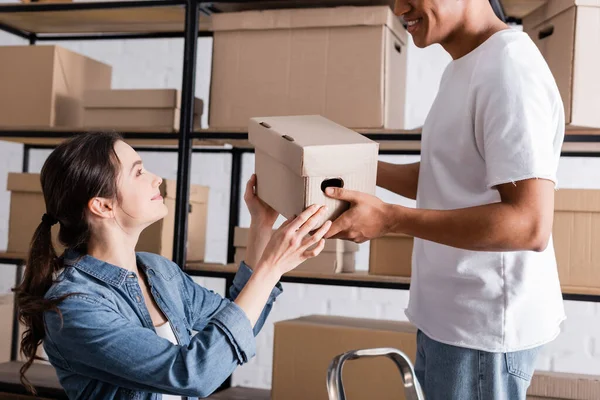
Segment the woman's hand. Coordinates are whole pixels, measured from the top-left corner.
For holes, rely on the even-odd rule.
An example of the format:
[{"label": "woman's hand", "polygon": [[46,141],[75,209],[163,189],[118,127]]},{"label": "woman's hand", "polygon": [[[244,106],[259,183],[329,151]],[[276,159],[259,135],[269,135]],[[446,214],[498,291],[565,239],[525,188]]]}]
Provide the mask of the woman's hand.
[{"label": "woman's hand", "polygon": [[280,276],[292,270],[304,261],[320,254],[324,247],[326,240],[322,238],[327,232],[331,225],[331,221],[327,221],[315,232],[311,235],[308,234],[316,228],[322,214],[326,211],[326,207],[321,207],[316,205],[312,205],[304,211],[296,218],[286,221],[278,230],[274,232],[263,253],[258,264],[258,268],[263,268],[275,273]]},{"label": "woman's hand", "polygon": [[251,225],[254,225],[258,228],[265,228],[272,229],[273,226],[279,215],[274,209],[265,203],[256,195],[257,177],[254,173],[247,183],[244,199],[251,215]]}]

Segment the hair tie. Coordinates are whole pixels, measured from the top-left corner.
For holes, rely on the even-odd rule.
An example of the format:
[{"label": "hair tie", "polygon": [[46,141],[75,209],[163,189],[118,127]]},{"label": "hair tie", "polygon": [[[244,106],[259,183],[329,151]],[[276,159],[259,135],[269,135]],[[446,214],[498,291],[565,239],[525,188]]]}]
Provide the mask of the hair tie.
[{"label": "hair tie", "polygon": [[56,225],[54,224],[58,223],[58,220],[49,214],[45,213],[42,217],[42,222],[51,226]]}]

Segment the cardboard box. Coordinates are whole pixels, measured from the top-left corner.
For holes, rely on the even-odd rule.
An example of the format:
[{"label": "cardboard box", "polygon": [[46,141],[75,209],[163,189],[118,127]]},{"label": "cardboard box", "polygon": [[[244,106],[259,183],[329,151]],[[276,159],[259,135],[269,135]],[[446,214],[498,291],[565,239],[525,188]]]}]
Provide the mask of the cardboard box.
[{"label": "cardboard box", "polygon": [[[7,188],[11,193],[11,200],[7,251],[14,252],[28,253],[31,240],[36,229],[41,221],[41,217],[46,211],[39,174],[9,173]],[[172,258],[172,250],[174,230],[174,219],[176,182],[171,180],[163,180],[160,190],[169,211],[168,215],[163,219],[154,223],[143,231],[139,239],[136,251],[146,251],[156,253],[168,258]],[[187,260],[192,261],[203,261],[205,252],[208,193],[209,188],[197,185],[190,185],[190,212],[188,218],[188,239]],[[53,227],[53,240],[57,254],[62,254],[64,248],[57,240],[59,228],[58,224]]]},{"label": "cardboard box", "polygon": [[0,319],[2,322],[0,325],[0,363],[8,362],[10,361],[12,340],[13,319],[14,313],[14,295],[12,294],[6,294],[0,295]]},{"label": "cardboard box", "polygon": [[[292,320],[275,323],[273,374],[272,385],[272,400],[328,400],[326,385],[327,370],[333,358],[347,351],[360,349],[390,347],[404,351],[414,363],[416,352],[416,329],[410,323],[402,322],[347,318],[328,316],[311,316]],[[405,399],[400,373],[392,361],[385,358],[372,358],[351,361],[344,365],[343,375],[346,394],[349,399],[365,399],[392,400]]]},{"label": "cardboard box", "polygon": [[[28,254],[30,248],[30,244],[34,234],[41,221],[42,216],[46,212],[46,208],[41,186],[39,174],[13,173],[8,173],[7,188],[11,193],[9,222],[7,251]],[[52,227],[52,234],[54,246],[58,255],[62,254],[64,248],[58,241],[59,224]]]},{"label": "cardboard box", "polygon": [[553,239],[558,267],[560,281],[563,289],[567,287],[582,292],[591,288],[600,289],[600,248],[596,239],[600,236],[600,190],[576,189],[560,189],[555,194],[555,208],[553,228]]},{"label": "cardboard box", "polygon": [[[86,91],[84,98],[84,127],[94,129],[157,129],[178,130],[180,121],[181,97],[180,91],[173,89],[143,89],[139,90],[96,90]],[[195,128],[200,128],[201,119],[203,108],[203,103],[201,99],[195,99],[194,116],[194,122]]]},{"label": "cardboard box", "polygon": [[0,46],[0,122],[0,126],[9,127],[30,127],[34,128],[57,127],[81,127],[83,122],[83,109],[82,100],[84,91],[90,89],[110,89],[111,83],[112,67],[58,46]]},{"label": "cardboard box", "polygon": [[[156,222],[144,230],[140,236],[136,249],[136,251],[144,251],[159,254],[171,260],[173,253],[174,223],[175,214],[176,190],[176,180],[163,180],[160,189],[161,194],[168,209],[168,213],[166,217]],[[204,186],[196,185],[190,185],[190,195],[189,199],[190,205],[188,217],[187,249],[186,256],[187,261],[203,261],[205,256],[207,216],[209,188]]]},{"label": "cardboard box", "polygon": [[411,277],[412,255],[414,238],[410,236],[401,234],[390,234],[370,241],[369,274],[374,275],[396,276],[407,277]]},{"label": "cardboard box", "polygon": [[283,117],[251,118],[249,125],[249,140],[255,147],[255,170],[258,181],[257,193],[260,198],[288,219],[300,214],[305,208],[313,204],[327,205],[329,211],[324,215],[319,225],[330,219],[335,219],[349,208],[349,203],[327,197],[324,192],[327,187],[336,186],[371,194],[375,194],[378,153],[378,144],[353,131],[347,129],[320,116],[293,116]]},{"label": "cardboard box", "polygon": [[208,397],[209,400],[270,400],[270,391],[268,390],[249,388],[235,387],[233,388],[227,389],[219,392]]},{"label": "cardboard box", "polygon": [[[324,248],[320,255],[305,261],[296,268],[295,271],[328,274],[347,272],[355,272],[355,254],[359,248],[358,244],[352,242],[336,239],[327,240]],[[236,264],[241,263],[245,258],[248,240],[249,228],[236,227],[234,235],[235,259]]]},{"label": "cardboard box", "polygon": [[551,372],[536,372],[529,388],[527,398],[529,400],[595,400],[600,399],[600,376],[568,374]]},{"label": "cardboard box", "polygon": [[[439,46],[428,49],[417,49],[401,23],[388,6],[342,7],[249,11],[216,14],[212,15],[214,35],[209,124],[211,128],[244,128],[249,118],[261,115],[279,116],[319,114],[344,126],[355,128],[384,128],[411,129],[422,125],[437,92],[443,71],[451,58]],[[407,59],[411,57],[410,69]]]},{"label": "cardboard box", "polygon": [[597,110],[597,106],[600,102],[600,53],[597,46],[600,39],[600,0],[549,0],[546,4],[534,11],[523,19],[524,30],[529,34],[544,56],[556,80],[565,108],[566,123],[574,125],[588,127],[600,127],[600,114]]}]

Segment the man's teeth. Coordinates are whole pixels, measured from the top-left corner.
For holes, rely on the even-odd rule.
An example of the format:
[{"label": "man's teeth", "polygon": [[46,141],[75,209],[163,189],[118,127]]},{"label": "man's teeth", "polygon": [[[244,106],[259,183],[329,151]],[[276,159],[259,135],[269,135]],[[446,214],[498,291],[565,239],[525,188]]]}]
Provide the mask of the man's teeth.
[{"label": "man's teeth", "polygon": [[416,24],[421,20],[419,19],[420,20],[416,20],[408,21],[407,24],[408,26],[412,26]]}]

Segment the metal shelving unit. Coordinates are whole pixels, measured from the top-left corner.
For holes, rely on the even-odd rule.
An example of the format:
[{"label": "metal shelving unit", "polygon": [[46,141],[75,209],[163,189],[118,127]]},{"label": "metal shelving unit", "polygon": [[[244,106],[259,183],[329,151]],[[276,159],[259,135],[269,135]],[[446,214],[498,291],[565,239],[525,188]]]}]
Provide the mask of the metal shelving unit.
[{"label": "metal shelving unit", "polygon": [[[139,131],[121,132],[127,142],[139,151],[176,152],[178,160],[173,260],[191,275],[224,279],[227,287],[231,285],[235,274],[233,236],[234,228],[239,225],[242,155],[254,151],[244,130],[192,129],[196,64],[197,37],[211,37],[210,15],[217,12],[250,9],[334,5],[393,4],[393,0],[221,0],[216,2],[201,0],[142,0],[134,1],[79,3],[45,3],[0,5],[0,30],[13,34],[28,41],[30,45],[51,41],[183,38],[184,44],[180,131]],[[187,218],[191,157],[194,152],[232,154],[227,265],[185,264],[185,245],[187,237]],[[408,290],[411,279],[385,276],[371,276],[364,272],[333,275],[311,275],[299,272],[293,272],[284,276],[282,281],[295,283]],[[24,147],[22,171],[28,173],[31,150],[52,149],[64,139],[84,131],[70,129],[0,128],[0,140],[22,143]],[[366,129],[358,131],[367,137],[380,143],[380,154],[420,155],[420,130],[409,131]],[[563,157],[600,157],[600,130],[569,128],[562,153]],[[489,0],[497,14],[515,22],[544,1],[536,0]],[[18,323],[14,325],[13,334],[12,363],[0,365],[0,391],[18,391],[12,372],[20,367],[17,360]],[[53,386],[53,370],[40,366],[38,372],[43,377],[37,381],[42,393],[60,397],[60,387]],[[25,254],[0,253],[0,264],[17,265],[16,284],[20,281],[25,261]],[[600,302],[600,291],[577,294],[570,288],[563,288],[565,300]],[[228,387],[227,381],[222,388]]]}]

